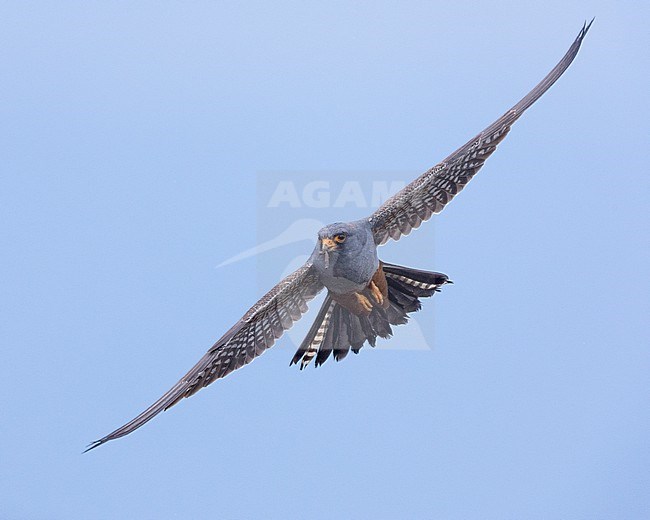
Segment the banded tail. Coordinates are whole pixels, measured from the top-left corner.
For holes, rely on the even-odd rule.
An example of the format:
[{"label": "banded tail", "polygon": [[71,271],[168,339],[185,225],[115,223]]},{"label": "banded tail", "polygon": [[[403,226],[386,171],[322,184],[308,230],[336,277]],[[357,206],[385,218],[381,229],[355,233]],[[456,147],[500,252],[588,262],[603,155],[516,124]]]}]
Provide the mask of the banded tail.
[{"label": "banded tail", "polygon": [[420,298],[430,297],[445,284],[452,283],[445,274],[419,270],[387,263],[381,263],[387,284],[389,304],[384,308],[378,305],[374,306],[369,316],[357,316],[339,304],[328,294],[312,326],[291,361],[291,366],[301,361],[300,370],[304,368],[315,358],[315,366],[321,365],[333,354],[335,359],[339,361],[346,357],[350,350],[357,354],[366,341],[375,348],[377,337],[388,338],[392,335],[392,326],[404,324],[408,322],[408,314],[420,310],[421,306]]}]

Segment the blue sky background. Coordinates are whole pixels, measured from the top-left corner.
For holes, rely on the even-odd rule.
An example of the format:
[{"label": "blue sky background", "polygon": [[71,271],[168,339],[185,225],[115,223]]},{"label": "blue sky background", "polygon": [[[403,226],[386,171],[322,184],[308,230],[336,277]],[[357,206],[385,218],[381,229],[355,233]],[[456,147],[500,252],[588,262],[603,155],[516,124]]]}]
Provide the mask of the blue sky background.
[{"label": "blue sky background", "polygon": [[[650,517],[648,263],[648,6],[646,2],[459,2],[212,3],[208,2],[4,2],[0,8],[1,125],[0,130],[0,338],[1,344],[0,515],[2,519],[240,518],[637,519]],[[381,251],[390,261],[447,272],[456,283],[426,305],[418,320],[434,349],[422,351],[364,349],[359,356],[302,372],[288,366],[293,346],[284,342],[249,366],[156,418],[135,434],[81,456],[83,446],[125,422],[166,391],[255,300],[285,266],[272,255],[266,263],[254,258],[216,270],[220,261],[265,240],[255,190],[265,171],[338,171],[366,182],[380,172],[419,172],[436,163],[510,107],[560,59],[587,17],[597,19],[570,71],[522,119],[470,186],[439,216],[410,237]],[[286,259],[310,251],[310,243],[287,245]]]}]

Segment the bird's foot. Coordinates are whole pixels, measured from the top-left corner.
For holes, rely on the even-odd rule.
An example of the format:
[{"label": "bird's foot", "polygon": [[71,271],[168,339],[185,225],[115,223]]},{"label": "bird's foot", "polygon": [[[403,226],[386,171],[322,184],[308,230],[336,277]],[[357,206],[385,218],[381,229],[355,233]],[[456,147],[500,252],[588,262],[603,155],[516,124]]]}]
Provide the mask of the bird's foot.
[{"label": "bird's foot", "polygon": [[367,313],[371,312],[373,308],[373,306],[369,299],[364,295],[360,293],[355,293],[356,297],[357,300],[362,309],[364,309]]},{"label": "bird's foot", "polygon": [[384,298],[380,290],[373,280],[369,283],[369,288],[373,297],[377,303],[381,306],[383,306],[384,300]]}]

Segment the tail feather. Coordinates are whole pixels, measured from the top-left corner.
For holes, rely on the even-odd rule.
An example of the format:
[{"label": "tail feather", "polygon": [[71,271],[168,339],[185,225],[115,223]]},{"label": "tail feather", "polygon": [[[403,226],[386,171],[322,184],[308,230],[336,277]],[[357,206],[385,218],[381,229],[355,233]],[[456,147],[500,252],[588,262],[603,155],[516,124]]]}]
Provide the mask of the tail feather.
[{"label": "tail feather", "polygon": [[389,297],[389,301],[398,308],[403,310],[405,313],[418,312],[421,308],[421,304],[417,297],[407,292],[410,289],[406,285],[391,279],[387,278]]},{"label": "tail feather", "polygon": [[[318,352],[315,361],[315,365],[319,366],[325,362],[329,357],[331,355],[339,326],[333,326],[338,323],[332,319],[330,323],[333,325],[328,327],[324,340],[318,349]],[[335,304],[332,314],[332,318],[336,317],[339,306]]]},{"label": "tail feather", "polygon": [[378,337],[385,339],[392,337],[392,330],[386,313],[383,308],[379,307],[375,307],[372,312],[370,316],[371,324]]},{"label": "tail feather", "polygon": [[338,306],[338,312],[336,320],[340,320],[341,324],[337,341],[334,347],[334,357],[336,361],[339,361],[346,357],[350,349],[351,344],[350,331],[351,327],[350,320],[351,313],[347,312],[343,312],[343,307]]},{"label": "tail feather", "polygon": [[374,348],[376,345],[376,340],[377,334],[372,327],[372,325],[368,317],[364,316],[358,316],[359,320],[361,324],[361,327],[368,343]]},{"label": "tail feather", "polygon": [[308,365],[316,354],[324,338],[327,331],[334,305],[334,303],[328,294],[325,300],[309,331],[295,354],[290,364],[293,365],[302,359],[301,369]]},{"label": "tail feather", "polygon": [[407,293],[416,297],[428,297],[439,291],[439,287],[449,282],[449,278],[444,274],[436,272],[431,272],[402,267],[392,264],[383,264],[384,273],[389,283],[399,284],[404,287]]},{"label": "tail feather", "polygon": [[346,348],[342,349],[338,349],[334,351],[334,357],[337,362],[340,361],[346,357],[350,350],[350,345]]},{"label": "tail feather", "polygon": [[357,316],[337,303],[328,295],[314,323],[293,358],[291,364],[301,361],[301,370],[315,358],[315,367],[322,364],[333,354],[336,361],[344,359],[351,349],[356,355],[367,341],[374,348],[377,337],[388,338],[393,334],[392,327],[408,323],[408,314],[420,310],[421,306],[420,298],[430,297],[444,285],[451,282],[445,274],[419,270],[392,264],[383,263],[382,267],[387,281],[389,305],[385,309],[379,306],[374,307],[369,316]]},{"label": "tail feather", "polygon": [[400,325],[408,323],[408,315],[404,308],[397,305],[390,299],[390,303],[386,310],[387,317],[389,322],[394,325]]},{"label": "tail feather", "polygon": [[366,336],[361,325],[360,319],[356,316],[348,312],[343,314],[345,314],[349,324],[348,333],[350,340],[351,348],[355,354],[359,352],[363,345],[366,340]]}]

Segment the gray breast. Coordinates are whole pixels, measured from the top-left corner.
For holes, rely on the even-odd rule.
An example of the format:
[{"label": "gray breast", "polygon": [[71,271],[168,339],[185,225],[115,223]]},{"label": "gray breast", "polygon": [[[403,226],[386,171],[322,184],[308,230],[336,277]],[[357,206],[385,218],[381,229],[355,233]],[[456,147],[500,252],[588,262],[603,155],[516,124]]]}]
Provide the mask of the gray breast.
[{"label": "gray breast", "polygon": [[367,262],[359,262],[349,263],[347,259],[336,253],[332,253],[326,267],[323,256],[321,256],[320,261],[315,264],[319,273],[321,281],[331,292],[338,294],[360,291],[367,286],[376,268],[372,269],[372,264]]}]

